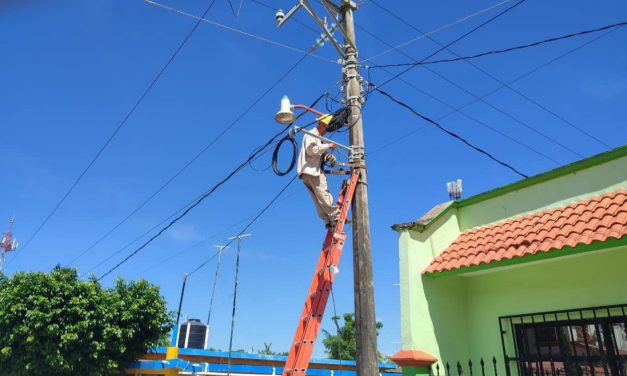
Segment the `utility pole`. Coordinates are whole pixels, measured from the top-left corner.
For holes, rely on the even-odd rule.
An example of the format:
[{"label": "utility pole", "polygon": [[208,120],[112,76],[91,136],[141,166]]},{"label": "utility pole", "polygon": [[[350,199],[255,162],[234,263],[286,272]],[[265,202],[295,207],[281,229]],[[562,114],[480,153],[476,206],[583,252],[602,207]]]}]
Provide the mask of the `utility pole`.
[{"label": "utility pole", "polygon": [[[326,18],[320,19],[308,0],[298,0],[297,4],[286,14],[279,10],[276,14],[277,23],[279,27],[297,11],[301,8],[305,9],[323,31],[320,39],[316,42],[316,46],[320,45],[319,41],[329,40],[343,60],[342,78],[346,89],[346,104],[352,112],[348,122],[349,130],[349,140],[351,148],[350,160],[353,170],[359,170],[360,179],[355,192],[352,204],[352,219],[354,282],[354,303],[355,311],[357,376],[375,376],[379,374],[378,368],[376,322],[374,303],[374,294],[367,184],[362,116],[362,79],[359,73],[358,51],[356,45],[354,22],[354,12],[357,8],[356,2],[349,0],[341,0],[339,5],[330,0],[320,1],[334,22],[329,28]],[[340,30],[344,38],[343,46],[338,43],[332,35],[336,27]]]},{"label": "utility pole", "polygon": [[230,333],[229,347],[228,358],[227,375],[230,376],[231,366],[231,358],[233,338],[233,334],[235,321],[236,305],[237,292],[238,282],[238,276],[240,256],[241,246],[241,238],[246,237],[252,236],[252,234],[241,234],[236,236],[234,236],[227,239],[232,240],[237,239],[237,246],[236,267],[235,274],[234,293],[233,297],[232,318]]},{"label": "utility pole", "polygon": [[210,325],[210,321],[215,292],[217,283],[217,280],[219,276],[219,272],[221,261],[221,255],[224,250],[224,249],[228,249],[230,247],[223,245],[214,245],[214,247],[218,249],[218,257],[215,274],[213,284],[208,314],[207,323],[208,328]]},{"label": "utility pole", "polygon": [[352,204],[352,219],[354,282],[354,297],[356,336],[356,350],[357,372],[358,376],[373,376],[378,375],[377,339],[371,247],[367,183],[367,173],[365,165],[364,140],[362,117],[362,108],[361,79],[358,69],[358,56],[355,37],[353,12],[356,7],[352,1],[342,0],[341,8],[343,15],[345,34],[345,40],[344,79],[346,84],[346,102],[351,111],[351,121],[349,121],[349,141],[354,150],[353,157],[353,162],[360,173],[360,179],[355,192]]},{"label": "utility pole", "polygon": [[183,277],[183,281],[178,308],[176,323],[177,328],[178,326],[180,321],[180,317],[182,305],[186,284],[187,279],[189,275],[188,273],[184,273]]},{"label": "utility pole", "polygon": [[219,271],[221,263],[221,257],[223,250],[230,247],[223,245],[214,245],[214,247],[218,249],[218,257],[215,274],[213,283],[211,296],[210,299],[210,303],[208,313],[207,324],[206,322],[207,327],[205,339],[205,349],[209,348],[208,347],[209,334],[211,333],[210,322],[215,293],[218,279],[219,275]]}]

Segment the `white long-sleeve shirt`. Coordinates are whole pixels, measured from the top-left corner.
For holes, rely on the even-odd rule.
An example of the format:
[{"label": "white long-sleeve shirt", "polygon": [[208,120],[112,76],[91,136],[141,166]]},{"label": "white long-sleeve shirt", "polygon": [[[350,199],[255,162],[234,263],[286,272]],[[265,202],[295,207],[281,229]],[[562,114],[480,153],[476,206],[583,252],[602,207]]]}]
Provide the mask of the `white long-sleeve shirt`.
[{"label": "white long-sleeve shirt", "polygon": [[[324,152],[329,149],[329,144],[325,144],[319,139],[307,134],[304,134],[298,161],[297,170],[298,176],[305,174],[313,176],[319,176],[321,173],[321,158]],[[315,128],[310,132],[319,135],[319,131]]]}]

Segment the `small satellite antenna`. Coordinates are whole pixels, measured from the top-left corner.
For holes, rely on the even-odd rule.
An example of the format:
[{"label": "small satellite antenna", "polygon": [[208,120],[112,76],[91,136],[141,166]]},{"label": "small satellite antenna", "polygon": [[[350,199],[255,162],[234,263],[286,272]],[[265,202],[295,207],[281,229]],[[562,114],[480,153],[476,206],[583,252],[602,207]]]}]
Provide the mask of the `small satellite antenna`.
[{"label": "small satellite antenna", "polygon": [[449,196],[450,200],[460,200],[462,195],[462,179],[458,179],[455,181],[446,183],[447,189]]},{"label": "small satellite antenna", "polygon": [[16,251],[19,246],[19,244],[15,238],[13,238],[12,232],[12,228],[14,221],[13,216],[9,221],[9,227],[7,231],[3,233],[2,237],[0,241],[0,272],[3,270],[5,257],[7,253]]}]

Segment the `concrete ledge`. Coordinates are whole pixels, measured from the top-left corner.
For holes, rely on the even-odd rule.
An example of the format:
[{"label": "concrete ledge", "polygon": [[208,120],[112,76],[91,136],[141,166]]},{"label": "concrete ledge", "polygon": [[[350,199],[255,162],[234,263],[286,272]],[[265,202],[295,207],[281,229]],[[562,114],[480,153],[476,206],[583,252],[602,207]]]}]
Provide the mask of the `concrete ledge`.
[{"label": "concrete ledge", "polygon": [[419,350],[402,350],[392,356],[391,360],[398,365],[402,367],[429,367],[438,361],[438,359],[429,354]]}]

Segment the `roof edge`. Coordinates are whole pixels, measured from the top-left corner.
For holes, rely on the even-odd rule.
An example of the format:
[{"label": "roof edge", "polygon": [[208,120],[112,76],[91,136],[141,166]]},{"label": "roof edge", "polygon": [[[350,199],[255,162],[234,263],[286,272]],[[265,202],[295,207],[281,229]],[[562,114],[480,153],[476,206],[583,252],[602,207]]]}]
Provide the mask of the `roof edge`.
[{"label": "roof edge", "polygon": [[457,201],[456,203],[459,208],[475,204],[484,201],[515,191],[519,190],[544,182],[560,177],[584,170],[619,158],[627,156],[627,144],[623,146],[568,164],[556,168],[491,190]]},{"label": "roof edge", "polygon": [[556,168],[503,186],[477,194],[461,200],[455,201],[428,220],[421,223],[422,218],[417,221],[397,224],[393,224],[391,227],[394,231],[411,230],[422,232],[429,226],[453,208],[460,208],[468,206],[494,198],[560,177],[577,172],[623,157],[627,156],[627,144],[605,152],[565,165]]},{"label": "roof edge", "polygon": [[492,262],[441,271],[433,272],[422,271],[421,274],[428,278],[439,278],[493,269],[497,270],[502,267],[524,264],[536,261],[551,259],[576,255],[596,251],[613,249],[627,245],[627,234],[619,238],[612,238],[602,241],[594,241],[589,244],[580,243],[574,246],[566,246],[562,248],[552,248],[548,250],[529,255],[519,256]]},{"label": "roof edge", "polygon": [[390,227],[394,230],[397,231],[408,229],[417,231],[422,232],[426,229],[428,225],[442,217],[446,213],[452,208],[450,207],[456,207],[456,201],[448,201],[443,203],[442,203],[435,206],[419,219],[416,221],[404,223],[394,224]]}]

